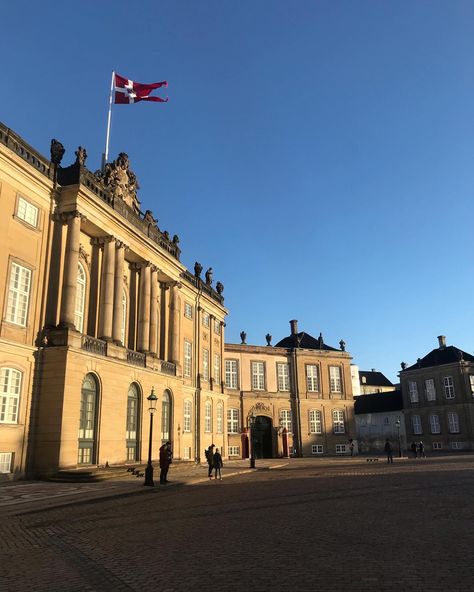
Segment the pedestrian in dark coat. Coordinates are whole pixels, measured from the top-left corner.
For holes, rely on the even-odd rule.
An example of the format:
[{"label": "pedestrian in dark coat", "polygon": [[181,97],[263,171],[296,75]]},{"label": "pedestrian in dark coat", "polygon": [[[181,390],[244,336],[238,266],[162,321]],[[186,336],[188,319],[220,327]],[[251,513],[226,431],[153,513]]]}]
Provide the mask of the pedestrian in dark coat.
[{"label": "pedestrian in dark coat", "polygon": [[414,458],[417,458],[417,444],[414,442],[412,442],[411,447],[412,453],[413,451]]},{"label": "pedestrian in dark coat", "polygon": [[387,438],[384,449],[387,455],[387,463],[393,463],[392,447],[390,442]]},{"label": "pedestrian in dark coat", "polygon": [[168,482],[167,477],[168,472],[170,463],[170,450],[167,444],[164,444],[160,447],[159,452],[160,476],[160,484],[165,484]]},{"label": "pedestrian in dark coat", "polygon": [[213,467],[215,471],[215,480],[219,474],[219,479],[222,480],[221,469],[223,466],[222,456],[221,455],[218,448],[216,448],[216,450],[213,456]]},{"label": "pedestrian in dark coat", "polygon": [[213,459],[215,445],[211,444],[206,450],[205,452],[206,460],[208,464],[208,475],[209,479],[212,479]]},{"label": "pedestrian in dark coat", "polygon": [[426,458],[424,443],[421,440],[418,445],[418,450],[420,458],[422,458],[420,457]]}]

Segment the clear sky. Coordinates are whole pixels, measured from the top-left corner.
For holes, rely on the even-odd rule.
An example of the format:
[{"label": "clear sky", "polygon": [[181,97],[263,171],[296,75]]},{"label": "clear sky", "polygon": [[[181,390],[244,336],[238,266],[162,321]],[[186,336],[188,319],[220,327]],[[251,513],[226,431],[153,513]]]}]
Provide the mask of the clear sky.
[{"label": "clear sky", "polygon": [[141,185],[142,210],[153,209],[161,228],[181,237],[182,260],[191,270],[196,259],[225,285],[225,303],[229,310],[225,340],[238,343],[240,330],[246,330],[250,344],[265,344],[265,333],[272,333],[274,344],[289,333],[289,319],[299,319],[299,328],[336,347],[342,337],[360,369],[376,368],[395,381],[401,360],[411,364],[437,346],[437,335],[471,353],[474,349],[473,318],[474,2],[470,0],[276,0],[76,1],[3,2],[0,59],[4,89],[0,102],[0,119],[48,157],[50,138],[58,138],[67,149],[63,164],[71,164],[78,144],[87,147],[89,169],[98,169],[104,145],[111,70],[142,83],[168,79],[169,104],[145,103],[114,107],[110,157],[125,150]]}]

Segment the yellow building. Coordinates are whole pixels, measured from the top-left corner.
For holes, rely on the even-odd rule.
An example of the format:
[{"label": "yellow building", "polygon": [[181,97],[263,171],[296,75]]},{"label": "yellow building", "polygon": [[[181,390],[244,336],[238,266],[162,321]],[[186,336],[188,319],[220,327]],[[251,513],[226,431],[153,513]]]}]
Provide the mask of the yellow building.
[{"label": "yellow building", "polygon": [[[350,362],[352,357],[345,351],[345,343],[341,341],[339,350],[325,344],[321,334],[317,340],[307,333],[297,331],[297,321],[292,320],[290,335],[271,347],[271,335],[266,336],[267,346],[246,345],[246,333],[241,334],[242,344],[225,344],[225,385],[228,398],[228,452],[230,457],[248,457],[253,442],[254,456],[259,457],[340,455],[350,453],[350,439],[356,438]],[[252,421],[254,425],[250,431]]]},{"label": "yellow building", "polygon": [[0,409],[0,472],[7,475],[42,474],[65,468],[146,460],[150,425],[147,398],[153,388],[159,400],[154,420],[153,455],[156,459],[160,443],[171,440],[175,458],[199,460],[204,436],[225,449],[227,401],[222,379],[225,310],[220,281],[214,289],[211,270],[201,279],[202,267],[196,263],[194,275],[180,262],[179,238],[159,229],[150,211],[141,214],[136,193],[137,180],[124,153],[97,175],[85,168],[86,152],[79,146],[74,165],[61,167],[64,150],[59,142],[52,141],[50,161],[42,156],[7,127],[0,125],[0,264],[2,271],[0,347],[1,404]]}]

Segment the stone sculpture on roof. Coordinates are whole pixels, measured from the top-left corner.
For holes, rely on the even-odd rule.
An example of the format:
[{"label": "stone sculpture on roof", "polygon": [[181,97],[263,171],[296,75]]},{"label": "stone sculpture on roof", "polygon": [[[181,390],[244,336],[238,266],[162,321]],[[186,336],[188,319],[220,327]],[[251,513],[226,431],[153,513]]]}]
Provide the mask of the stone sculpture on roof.
[{"label": "stone sculpture on roof", "polygon": [[129,159],[127,154],[122,152],[118,156],[116,160],[111,163],[106,164],[103,172],[98,175],[107,189],[111,192],[114,199],[119,198],[123,200],[135,213],[139,214],[140,210],[140,203],[137,196],[137,192],[139,185],[136,176],[129,168]]}]

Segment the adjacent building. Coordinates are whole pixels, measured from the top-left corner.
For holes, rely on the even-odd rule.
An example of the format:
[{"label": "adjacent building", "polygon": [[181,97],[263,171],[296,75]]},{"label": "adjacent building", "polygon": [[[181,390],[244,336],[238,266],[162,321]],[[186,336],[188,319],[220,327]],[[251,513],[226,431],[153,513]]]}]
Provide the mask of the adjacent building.
[{"label": "adjacent building", "polygon": [[437,348],[417,360],[416,364],[408,367],[403,362],[400,378],[407,428],[407,437],[409,441],[423,441],[427,450],[442,451],[474,450],[474,356],[454,346],[447,346],[445,336],[439,336]]},{"label": "adjacent building", "polygon": [[354,405],[358,447],[360,453],[383,453],[385,443],[388,438],[391,443],[394,451],[406,453],[407,445],[402,393],[399,389],[386,392],[369,394],[355,398]]},{"label": "adjacent building", "polygon": [[[231,457],[247,457],[252,443],[256,457],[339,455],[349,453],[349,438],[355,438],[354,411],[350,365],[351,357],[345,350],[345,343],[340,341],[340,350],[325,344],[321,334],[317,339],[307,333],[298,331],[297,320],[290,321],[291,333],[274,346],[270,345],[272,336],[267,335],[267,346],[247,345],[245,332],[241,334],[242,344],[225,344],[225,392],[227,396],[228,430],[228,450]],[[250,430],[252,418],[255,422],[254,428]]]}]

